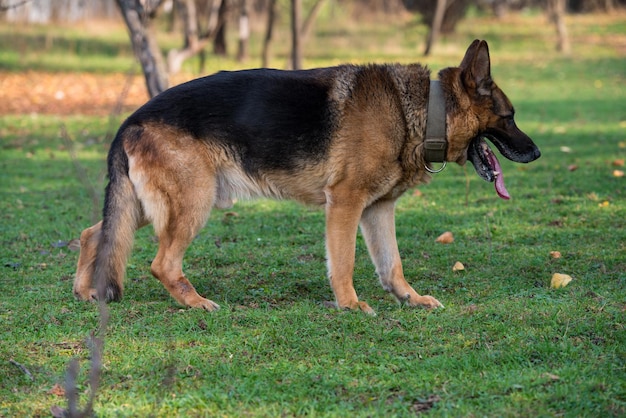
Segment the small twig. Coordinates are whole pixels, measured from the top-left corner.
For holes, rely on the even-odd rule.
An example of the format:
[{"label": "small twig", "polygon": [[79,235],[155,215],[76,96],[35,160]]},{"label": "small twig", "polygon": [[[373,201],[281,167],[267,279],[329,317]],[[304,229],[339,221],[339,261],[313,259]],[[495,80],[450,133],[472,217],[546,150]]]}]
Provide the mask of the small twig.
[{"label": "small twig", "polygon": [[[99,388],[100,378],[103,362],[104,338],[109,319],[109,312],[106,303],[102,297],[98,302],[99,310],[99,329],[97,333],[92,334],[92,349],[90,376],[90,383],[91,389],[88,403],[84,412],[90,416],[93,412],[93,405]],[[98,283],[99,291],[102,291],[102,286]]]},{"label": "small twig", "polygon": [[9,362],[17,367],[32,381],[34,381],[34,378],[30,371],[23,365],[19,363],[13,359],[10,359]]},{"label": "small twig", "polygon": [[71,360],[67,370],[65,384],[65,395],[68,405],[67,410],[56,405],[51,408],[52,415],[55,417],[74,418],[86,418],[94,415],[93,407],[99,387],[102,365],[104,342],[104,337],[109,317],[109,313],[106,304],[103,300],[98,300],[100,319],[99,324],[99,328],[96,332],[92,332],[91,336],[87,343],[90,348],[91,354],[91,365],[89,375],[89,379],[90,391],[88,400],[84,409],[80,410],[78,391],[78,380],[80,369],[79,361],[75,358]]},{"label": "small twig", "polygon": [[80,367],[78,359],[75,358],[70,361],[67,371],[65,383],[65,395],[68,402],[68,408],[64,415],[74,418],[79,416],[78,407],[78,391],[77,384]]}]

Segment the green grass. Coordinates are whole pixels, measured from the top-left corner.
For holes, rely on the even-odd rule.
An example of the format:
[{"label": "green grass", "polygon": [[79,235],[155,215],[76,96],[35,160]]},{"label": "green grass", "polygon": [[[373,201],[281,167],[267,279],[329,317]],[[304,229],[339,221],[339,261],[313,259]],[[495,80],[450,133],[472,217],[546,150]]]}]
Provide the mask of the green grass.
[{"label": "green grass", "polygon": [[[623,17],[603,24],[580,16],[572,30],[579,41],[571,58],[549,56],[551,29],[532,17],[516,17],[504,25],[478,18],[464,22],[457,35],[445,39],[429,62],[433,69],[458,63],[469,40],[488,32],[495,79],[516,105],[518,125],[537,141],[543,158],[527,166],[501,161],[512,201],[499,201],[491,185],[477,178],[472,167],[450,166],[417,195],[410,192],[400,200],[397,211],[398,239],[407,277],[420,293],[435,295],[447,308],[431,312],[399,306],[379,287],[363,241],[358,237],[355,282],[358,294],[378,312],[376,317],[327,309],[321,302],[333,299],[325,274],[323,213],[290,202],[239,202],[231,212],[216,210],[185,256],[186,272],[199,291],[223,307],[214,314],[180,308],[148,271],[156,249],[150,229],[140,230],[129,266],[125,297],[120,303],[111,304],[101,385],[95,407],[97,416],[414,416],[424,409],[433,416],[623,416],[626,412],[626,178],[613,177],[613,161],[626,158],[626,56],[611,46],[613,37],[626,33]],[[51,405],[66,405],[52,388],[63,381],[69,360],[76,358],[88,369],[90,333],[99,326],[97,306],[74,301],[71,290],[77,254],[65,245],[93,222],[94,206],[88,183],[102,191],[107,132],[112,129],[107,117],[24,115],[2,115],[0,127],[0,416],[48,416]],[[322,36],[312,40],[309,66],[348,60],[418,60],[402,34],[367,22],[373,34],[350,24],[342,33],[321,23]],[[133,59],[124,55],[124,37],[116,32],[100,41],[116,48],[89,46],[79,68],[59,68],[45,64],[40,71],[124,71]],[[571,274],[575,280],[563,289],[549,289],[550,276],[556,272]],[[61,131],[65,125],[85,174],[77,174]],[[21,71],[27,68],[4,59],[17,51],[3,43],[1,68]],[[446,229],[455,233],[455,243],[445,246],[433,242]],[[82,401],[86,400],[89,378],[84,370],[78,381]],[[52,58],[56,52],[28,43],[26,50]],[[121,57],[122,62],[98,64],[98,56]],[[376,50],[398,39],[395,54]],[[67,34],[72,43],[95,34]],[[452,272],[455,260],[465,263],[465,272]],[[325,42],[335,46],[331,56],[324,56]],[[42,29],[22,29],[36,39]],[[549,251],[561,251],[562,259],[550,259]]]}]

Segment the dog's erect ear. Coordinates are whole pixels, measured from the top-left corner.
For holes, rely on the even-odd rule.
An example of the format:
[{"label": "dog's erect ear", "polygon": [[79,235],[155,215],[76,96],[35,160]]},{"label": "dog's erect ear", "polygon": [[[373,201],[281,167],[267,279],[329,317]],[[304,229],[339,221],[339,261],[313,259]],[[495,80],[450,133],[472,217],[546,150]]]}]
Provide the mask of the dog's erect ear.
[{"label": "dog's erect ear", "polygon": [[462,77],[464,84],[468,89],[477,90],[478,94],[483,95],[489,95],[491,91],[491,82],[489,49],[486,41],[475,40],[469,47],[460,65],[462,72]]},{"label": "dog's erect ear", "polygon": [[477,39],[472,42],[472,43],[468,48],[462,61],[459,67],[464,70],[470,66],[473,60],[476,53],[477,48],[481,41]]}]

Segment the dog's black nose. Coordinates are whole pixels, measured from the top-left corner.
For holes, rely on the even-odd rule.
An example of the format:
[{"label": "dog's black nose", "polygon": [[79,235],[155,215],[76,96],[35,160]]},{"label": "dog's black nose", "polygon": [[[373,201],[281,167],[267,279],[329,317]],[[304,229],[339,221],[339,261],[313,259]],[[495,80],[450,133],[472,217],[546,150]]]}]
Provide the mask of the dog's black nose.
[{"label": "dog's black nose", "polygon": [[541,153],[538,147],[535,146],[534,149],[532,157],[533,158],[529,161],[533,161],[537,159],[541,156]]}]

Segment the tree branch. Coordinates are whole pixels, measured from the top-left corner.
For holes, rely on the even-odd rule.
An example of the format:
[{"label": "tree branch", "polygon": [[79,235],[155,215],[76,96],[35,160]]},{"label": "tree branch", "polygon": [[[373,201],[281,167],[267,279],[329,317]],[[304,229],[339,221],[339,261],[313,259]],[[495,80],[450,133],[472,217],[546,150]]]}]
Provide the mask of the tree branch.
[{"label": "tree branch", "polygon": [[17,3],[9,4],[5,5],[4,2],[0,4],[0,12],[3,12],[20,7],[28,3],[33,0],[23,0]]}]

